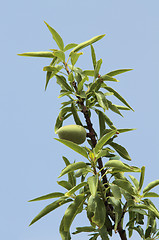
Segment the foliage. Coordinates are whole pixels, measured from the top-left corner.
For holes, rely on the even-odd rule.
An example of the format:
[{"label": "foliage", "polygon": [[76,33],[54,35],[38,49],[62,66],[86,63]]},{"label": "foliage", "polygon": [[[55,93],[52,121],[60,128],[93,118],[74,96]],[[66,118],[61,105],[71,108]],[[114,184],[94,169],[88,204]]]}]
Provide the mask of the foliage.
[{"label": "foliage", "polygon": [[[66,97],[66,101],[61,103],[62,105],[55,124],[55,133],[61,127],[66,119],[73,115],[74,124],[82,126],[87,130],[87,145],[80,146],[73,142],[63,139],[55,139],[64,144],[72,150],[78,153],[83,157],[83,161],[71,163],[67,158],[63,156],[65,167],[60,173],[59,178],[67,175],[69,179],[56,182],[64,188],[63,192],[55,192],[36,198],[30,201],[38,201],[55,198],[56,200],[44,208],[32,221],[30,225],[57,208],[65,204],[69,204],[66,209],[59,228],[62,240],[67,240],[71,239],[70,230],[71,225],[75,217],[79,214],[84,211],[90,222],[90,226],[78,226],[73,234],[78,234],[83,232],[88,233],[89,239],[94,240],[99,237],[103,240],[107,240],[111,238],[114,232],[119,233],[120,239],[127,239],[127,235],[131,237],[136,230],[142,239],[159,239],[159,230],[157,230],[157,220],[159,217],[159,212],[153,203],[150,199],[152,197],[159,197],[157,193],[151,191],[155,186],[159,185],[159,179],[150,183],[142,190],[145,173],[145,167],[139,168],[123,162],[122,159],[131,161],[128,151],[122,146],[116,142],[116,138],[122,133],[134,130],[135,129],[120,129],[115,126],[108,116],[108,109],[123,117],[122,111],[134,110],[118,92],[108,85],[109,82],[120,82],[114,77],[133,69],[120,69],[100,75],[100,70],[102,63],[102,59],[97,60],[94,48],[92,44],[102,39],[105,35],[101,35],[79,44],[71,43],[65,46],[62,38],[55,30],[46,23],[49,30],[58,47],[46,52],[30,52],[17,55],[23,56],[51,58],[51,64],[42,68],[46,73],[46,79],[45,90],[47,88],[49,81],[55,79],[61,88],[59,98]],[[76,66],[79,57],[84,53],[80,51],[89,46],[90,47],[93,69],[82,69]],[[99,121],[99,133],[96,132],[92,124],[91,114],[93,111],[97,114]],[[122,105],[116,105],[111,101],[112,95],[120,101]],[[139,175],[139,180],[132,175],[127,177],[123,174],[137,172]],[[86,124],[82,122],[79,114],[81,112],[84,116]],[[128,215],[127,222],[125,222],[125,215]]]}]

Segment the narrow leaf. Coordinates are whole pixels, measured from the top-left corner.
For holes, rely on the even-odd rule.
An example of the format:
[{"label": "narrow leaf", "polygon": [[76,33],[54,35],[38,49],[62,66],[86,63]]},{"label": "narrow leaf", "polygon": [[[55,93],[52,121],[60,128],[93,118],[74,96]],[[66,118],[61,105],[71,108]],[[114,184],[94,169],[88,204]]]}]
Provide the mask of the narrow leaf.
[{"label": "narrow leaf", "polygon": [[116,130],[120,133],[124,133],[130,131],[137,130],[135,128],[133,129],[118,129]]},{"label": "narrow leaf", "polygon": [[106,88],[109,92],[113,92],[114,93],[114,97],[115,96],[128,107],[132,110],[134,111],[126,101],[123,97],[116,92],[113,88],[105,86],[105,90]]},{"label": "narrow leaf", "polygon": [[89,177],[87,180],[91,194],[94,198],[95,197],[97,192],[98,184],[98,175],[94,175],[94,176]]},{"label": "narrow leaf", "polygon": [[96,154],[99,152],[99,149],[100,151],[105,144],[116,132],[116,130],[112,130],[112,131],[104,135],[97,143],[94,149]]},{"label": "narrow leaf", "polygon": [[83,156],[88,159],[87,151],[82,147],[78,145],[77,144],[67,140],[54,138],[56,140],[62,143],[76,152],[82,155]]},{"label": "narrow leaf", "polygon": [[145,193],[144,193],[143,197],[159,197],[159,194],[158,194],[154,192],[147,192]]},{"label": "narrow leaf", "polygon": [[76,107],[74,103],[72,103],[71,106],[72,112],[74,119],[74,120],[77,125],[79,125],[83,126],[79,117],[77,111]]},{"label": "narrow leaf", "polygon": [[134,70],[132,69],[118,69],[120,70],[115,70],[108,73],[107,74],[107,75],[112,76],[113,76],[124,73],[128,71]]},{"label": "narrow leaf", "polygon": [[70,232],[69,231],[65,231],[64,228],[64,215],[61,221],[59,230],[62,240],[71,240]]},{"label": "narrow leaf", "polygon": [[64,188],[68,190],[69,190],[73,187],[72,186],[68,181],[63,181],[65,180],[61,181],[57,181],[58,184]]},{"label": "narrow leaf", "polygon": [[67,91],[72,91],[71,87],[70,87],[66,81],[65,77],[64,77],[61,75],[56,75],[57,81],[58,84],[63,88],[69,90]]},{"label": "narrow leaf", "polygon": [[104,166],[107,167],[112,167],[117,169],[121,171],[122,172],[139,172],[140,170],[139,168],[131,166],[128,165],[123,163],[122,161],[116,160],[109,160],[111,161],[107,161]]},{"label": "narrow leaf", "polygon": [[75,162],[77,163],[73,163],[65,167],[61,172],[60,176],[58,177],[60,177],[66,174],[75,170],[81,169],[82,168],[86,168],[87,167],[86,163],[82,162]]},{"label": "narrow leaf", "polygon": [[88,78],[87,76],[83,78],[82,79],[79,83],[78,86],[77,90],[78,88],[78,92],[81,92],[83,90],[83,86],[86,80],[87,82]]},{"label": "narrow leaf", "polygon": [[94,77],[97,78],[98,77],[101,66],[102,62],[102,59],[101,59],[97,61],[96,64],[94,72]]},{"label": "narrow leaf", "polygon": [[[74,171],[72,171],[68,173],[68,177],[69,183],[73,186],[77,185],[76,184],[76,179],[74,175]],[[62,157],[66,165],[67,166],[71,164],[67,158],[63,156],[64,157]]]},{"label": "narrow leaf", "polygon": [[131,161],[131,159],[126,149],[122,146],[114,142],[112,142],[108,144],[113,147],[119,154],[120,156],[127,160]]},{"label": "narrow leaf", "polygon": [[113,105],[111,101],[107,100],[108,104],[108,107],[114,112],[122,116],[123,118],[123,116],[115,105],[114,104]]},{"label": "narrow leaf", "polygon": [[105,35],[106,34],[102,35],[101,35],[94,37],[91,39],[82,43],[78,44],[72,51],[73,52],[77,52],[82,49],[96,42],[97,41],[98,41],[104,37]]},{"label": "narrow leaf", "polygon": [[133,176],[129,175],[130,178],[134,184],[134,185],[136,188],[137,190],[139,187],[139,183],[137,179]]},{"label": "narrow leaf", "polygon": [[98,79],[101,79],[103,81],[107,81],[120,82],[118,80],[112,77],[107,74],[103,75]]},{"label": "narrow leaf", "polygon": [[132,195],[136,195],[136,192],[135,194],[134,189],[132,185],[129,181],[118,179],[117,179],[112,182],[115,184],[126,191]]},{"label": "narrow leaf", "polygon": [[78,190],[84,186],[88,185],[87,184],[86,182],[81,182],[83,183],[80,183],[76,186],[75,186],[69,190],[69,191],[65,193],[65,196],[69,197],[70,196],[76,192]]},{"label": "narrow leaf", "polygon": [[156,180],[150,183],[143,189],[143,193],[146,193],[150,191],[150,190],[158,185],[159,185],[159,179],[157,180]]},{"label": "narrow leaf", "polygon": [[105,118],[102,113],[103,112],[99,112],[98,115],[99,120],[100,134],[100,139],[103,135],[103,131],[104,131],[106,127],[105,126]]},{"label": "narrow leaf", "polygon": [[36,222],[37,221],[41,218],[43,217],[52,211],[66,203],[67,203],[73,200],[69,199],[65,199],[61,198],[45,207],[32,221],[29,226]]},{"label": "narrow leaf", "polygon": [[88,76],[94,76],[94,70],[84,70],[82,73],[83,75]]},{"label": "narrow leaf", "polygon": [[145,174],[145,167],[144,165],[141,169],[141,173],[140,178],[138,191],[140,191],[143,185]]},{"label": "narrow leaf", "polygon": [[56,192],[52,193],[39,197],[28,201],[28,202],[37,201],[45,200],[49,199],[56,198],[64,196],[64,194],[60,192]]},{"label": "narrow leaf", "polygon": [[64,229],[65,231],[69,231],[71,225],[73,221],[76,216],[81,210],[82,207],[85,200],[85,196],[82,194],[81,194],[77,196],[72,204],[70,205],[69,206],[66,210],[64,216]]},{"label": "narrow leaf", "polygon": [[120,200],[121,198],[121,193],[120,189],[117,185],[113,184],[110,184],[110,188],[112,192],[115,199]]},{"label": "narrow leaf", "polygon": [[82,232],[96,232],[97,230],[91,226],[88,226],[84,227],[78,227],[76,228],[76,232],[71,233],[74,234],[74,235]]},{"label": "narrow leaf", "polygon": [[105,206],[103,200],[100,199],[98,195],[97,194],[94,198],[92,195],[89,197],[87,210],[87,216],[92,224],[97,226],[101,229],[103,226],[105,222],[105,218],[106,212]]},{"label": "narrow leaf", "polygon": [[93,66],[95,70],[96,64],[96,56],[95,51],[93,45],[91,45],[91,53],[93,65]]},{"label": "narrow leaf", "polygon": [[68,44],[67,44],[64,49],[64,51],[67,51],[71,49],[76,47],[78,44],[72,43]]},{"label": "narrow leaf", "polygon": [[104,94],[103,93],[99,91],[100,92],[95,92],[95,94],[97,98],[97,100],[99,104],[104,110],[108,110],[108,103],[107,99],[106,99]]},{"label": "narrow leaf", "polygon": [[48,28],[51,33],[53,38],[58,46],[61,50],[64,50],[64,44],[62,39],[60,35],[51,27],[44,21],[44,22]]},{"label": "narrow leaf", "polygon": [[73,52],[72,51],[70,55],[71,59],[71,64],[74,66],[76,63],[79,57],[79,56],[83,54],[82,52],[79,53]]},{"label": "narrow leaf", "polygon": [[54,53],[54,57],[55,56],[61,60],[63,62],[65,62],[65,55],[63,51],[59,50],[58,51],[54,51],[53,55]]},{"label": "narrow leaf", "polygon": [[20,56],[33,57],[41,57],[50,58],[54,58],[54,56],[52,52],[46,52],[43,51],[39,52],[28,52],[20,54],[16,54]]}]

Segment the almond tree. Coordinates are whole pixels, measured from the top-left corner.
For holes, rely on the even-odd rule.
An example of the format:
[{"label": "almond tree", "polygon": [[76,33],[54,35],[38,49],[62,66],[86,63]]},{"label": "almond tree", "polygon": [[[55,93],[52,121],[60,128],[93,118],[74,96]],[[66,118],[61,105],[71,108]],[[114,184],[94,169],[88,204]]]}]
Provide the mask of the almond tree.
[{"label": "almond tree", "polygon": [[[90,240],[100,239],[105,240],[112,239],[114,233],[119,234],[120,239],[125,240],[131,237],[136,230],[142,239],[159,239],[159,230],[157,230],[157,220],[159,217],[159,212],[153,203],[150,199],[152,197],[159,197],[157,193],[150,190],[159,184],[159,180],[155,180],[142,189],[145,172],[145,167],[139,168],[122,162],[122,158],[131,162],[131,158],[125,148],[116,142],[117,137],[126,132],[134,130],[135,129],[121,129],[114,125],[112,121],[108,116],[108,109],[121,116],[121,112],[133,109],[121,95],[108,84],[110,82],[120,82],[114,77],[133,69],[125,69],[115,70],[108,73],[101,74],[100,70],[102,63],[102,59],[97,60],[93,44],[101,39],[106,35],[100,35],[93,38],[80,44],[70,43],[65,46],[62,38],[56,31],[45,22],[58,48],[45,52],[30,52],[19,54],[20,56],[37,57],[42,57],[51,59],[50,65],[44,67],[42,71],[46,71],[46,78],[45,91],[50,80],[56,80],[61,88],[59,98],[65,97],[67,100],[63,102],[55,124],[55,131],[59,136],[59,138],[55,138],[60,144],[64,144],[72,150],[82,155],[84,161],[74,162],[62,156],[65,166],[58,177],[68,176],[67,180],[56,181],[58,184],[64,188],[63,192],[56,192],[36,198],[30,201],[39,201],[49,199],[54,201],[47,206],[32,220],[31,225],[49,213],[62,205],[66,204],[66,210],[60,224],[59,230],[62,240],[71,240],[70,227],[75,217],[79,214],[84,211],[90,223],[90,226],[78,226],[72,235],[87,232]],[[91,53],[92,69],[82,69],[76,66],[79,57],[84,53],[80,51],[89,46]],[[97,114],[99,121],[99,133],[94,129],[91,114],[93,111]],[[63,122],[72,115],[75,122],[70,125],[63,127]],[[122,105],[116,105],[111,100],[112,95],[120,101]],[[130,173],[139,172],[139,180],[132,175],[123,175],[128,172]],[[84,115],[85,123],[80,118],[80,112]],[[127,220],[124,219],[127,214],[128,216]]]}]

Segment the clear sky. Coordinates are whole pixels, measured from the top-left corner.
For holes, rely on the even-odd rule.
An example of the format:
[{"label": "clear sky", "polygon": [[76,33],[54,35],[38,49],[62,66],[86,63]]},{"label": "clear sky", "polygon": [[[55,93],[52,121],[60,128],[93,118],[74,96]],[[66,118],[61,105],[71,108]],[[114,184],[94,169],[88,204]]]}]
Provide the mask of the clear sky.
[{"label": "clear sky", "polygon": [[[0,238],[6,240],[43,240],[60,239],[58,228],[65,206],[48,215],[30,227],[28,226],[33,217],[38,214],[45,205],[51,201],[31,203],[26,202],[33,198],[52,192],[62,190],[56,182],[60,172],[64,165],[61,155],[68,157],[70,161],[81,160],[81,157],[54,140],[54,124],[61,104],[57,97],[59,89],[55,80],[51,81],[46,92],[44,91],[45,81],[45,74],[42,70],[43,66],[49,65],[49,60],[45,59],[19,57],[15,54],[23,52],[48,50],[57,47],[43,21],[47,22],[60,33],[64,40],[65,44],[72,42],[80,43],[100,34],[106,34],[105,38],[94,45],[98,59],[103,58],[102,74],[112,70],[123,68],[131,68],[135,70],[124,74],[119,77],[120,83],[112,84],[128,101],[135,111],[124,114],[124,119],[115,115],[110,115],[114,120],[116,127],[137,128],[137,130],[120,136],[119,140],[128,150],[132,158],[132,165],[146,166],[146,176],[145,185],[159,177],[159,155],[158,151],[159,143],[158,139],[159,131],[158,125],[159,121],[159,113],[158,109],[159,95],[159,1],[137,0],[130,1],[124,0],[86,0],[76,1],[30,0],[26,1],[15,0],[1,2],[0,26],[1,36],[1,70],[0,75],[1,83],[0,106],[1,110],[0,127],[0,143],[1,147],[0,154],[1,163],[0,176],[1,193],[0,206],[1,215],[0,220]],[[89,48],[82,57],[80,63],[82,67],[91,68]],[[71,230],[75,230],[74,225],[82,226],[84,217],[76,219]],[[88,239],[85,235],[73,236],[73,239]],[[158,199],[153,199],[154,203],[159,207]],[[94,126],[97,127],[97,119],[93,118]],[[135,234],[133,239],[138,239]],[[119,239],[117,235],[114,239]]]}]

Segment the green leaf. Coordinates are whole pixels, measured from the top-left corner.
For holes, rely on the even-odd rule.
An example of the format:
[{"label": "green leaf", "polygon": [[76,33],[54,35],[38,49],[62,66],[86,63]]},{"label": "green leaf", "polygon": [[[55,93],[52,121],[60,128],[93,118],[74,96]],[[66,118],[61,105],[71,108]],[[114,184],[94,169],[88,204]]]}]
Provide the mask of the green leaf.
[{"label": "green leaf", "polygon": [[52,75],[52,72],[47,72],[46,77],[45,92],[46,90],[46,89],[50,79],[51,79]]},{"label": "green leaf", "polygon": [[94,77],[97,78],[98,77],[101,66],[102,62],[102,59],[101,59],[97,61],[96,64],[94,72]]},{"label": "green leaf", "polygon": [[61,221],[59,230],[62,240],[71,240],[70,232],[69,231],[65,231],[64,228],[64,217],[63,215],[62,221]]},{"label": "green leaf", "polygon": [[137,130],[135,128],[133,129],[118,129],[116,130],[120,133],[124,133],[130,131]]},{"label": "green leaf", "polygon": [[74,103],[72,103],[71,106],[72,112],[74,119],[74,120],[77,125],[79,125],[83,126],[79,117],[77,111],[76,107]]},{"label": "green leaf", "polygon": [[52,52],[50,52],[44,51],[46,52],[43,51],[39,52],[28,52],[20,54],[16,54],[20,56],[33,57],[41,57],[50,58],[54,58],[54,56]]},{"label": "green leaf", "polygon": [[64,196],[64,194],[60,192],[56,192],[52,193],[39,197],[28,201],[28,202],[37,201],[45,200],[49,199],[56,198]]},{"label": "green leaf", "polygon": [[134,185],[136,188],[137,190],[139,187],[139,183],[137,179],[133,176],[129,175],[130,178],[134,184]]},{"label": "green leaf", "polygon": [[158,185],[159,185],[159,179],[157,180],[156,180],[150,183],[143,189],[143,193],[146,193],[150,191],[150,190]]},{"label": "green leaf", "polygon": [[82,207],[86,197],[82,194],[81,194],[77,196],[71,205],[69,205],[69,206],[66,210],[64,216],[64,229],[65,231],[69,231],[71,225],[74,219],[79,212],[81,212]]},{"label": "green leaf", "polygon": [[73,187],[72,186],[68,181],[63,181],[65,180],[61,181],[57,181],[58,184],[64,188],[68,190],[69,190]]},{"label": "green leaf", "polygon": [[95,153],[97,154],[102,148],[105,144],[116,132],[116,130],[112,130],[112,131],[104,135],[97,143],[94,149]]},{"label": "green leaf", "polygon": [[112,192],[115,199],[120,200],[121,198],[121,193],[120,188],[116,185],[111,183],[110,185],[109,183],[110,187],[110,188]]},{"label": "green leaf", "polygon": [[136,230],[139,234],[142,239],[144,239],[144,231],[141,227],[141,226],[138,225],[137,227],[132,227],[132,229]]},{"label": "green leaf", "polygon": [[49,81],[54,75],[55,77],[55,74],[59,72],[63,67],[64,66],[57,65],[56,67],[52,66],[47,66],[43,68],[43,71],[47,71],[46,78],[45,91],[46,89]]},{"label": "green leaf", "polygon": [[122,161],[116,160],[109,160],[111,161],[107,161],[104,166],[105,167],[111,167],[116,168],[122,172],[139,172],[140,170],[139,168],[131,166],[128,165],[123,163]]},{"label": "green leaf", "polygon": [[63,62],[65,62],[65,55],[63,51],[59,50],[53,52],[54,56],[55,56],[61,60]]},{"label": "green leaf", "polygon": [[86,232],[96,232],[97,231],[94,227],[90,226],[87,226],[83,227],[78,227],[76,228],[76,232],[71,233],[74,234],[74,235],[79,233]]},{"label": "green leaf", "polygon": [[60,98],[64,96],[68,96],[68,95],[72,94],[72,91],[67,91],[66,89],[66,91],[59,95],[58,98]]},{"label": "green leaf", "polygon": [[108,233],[107,229],[105,225],[102,225],[104,226],[100,229],[99,230],[100,235],[102,240],[109,240]]},{"label": "green leaf", "polygon": [[82,147],[78,145],[77,144],[67,140],[54,138],[56,140],[62,143],[76,152],[82,155],[83,156],[88,159],[87,151]]},{"label": "green leaf", "polygon": [[58,177],[60,177],[66,174],[75,170],[81,169],[82,168],[86,168],[87,166],[87,164],[83,162],[78,162],[70,164],[64,168],[61,172],[60,176]]},{"label": "green leaf", "polygon": [[106,127],[105,126],[105,118],[102,113],[103,112],[99,112],[98,115],[99,121],[100,135],[100,139],[103,135],[103,131],[104,131]]},{"label": "green leaf", "polygon": [[107,99],[106,99],[104,94],[103,93],[99,91],[100,92],[95,92],[95,94],[97,98],[97,100],[99,104],[104,110],[104,111],[110,109],[108,107],[108,103]]},{"label": "green leaf", "polygon": [[91,194],[94,198],[95,197],[97,192],[98,184],[98,175],[94,175],[90,177],[87,179],[87,180]]},{"label": "green leaf", "polygon": [[82,52],[79,53],[73,52],[72,51],[70,55],[71,59],[71,64],[74,66],[76,63],[79,57],[79,56],[83,54]]},{"label": "green leaf", "polygon": [[136,194],[132,185],[129,181],[124,180],[120,179],[117,179],[112,182],[115,184],[126,191],[132,195],[136,195]]},{"label": "green leaf", "polygon": [[112,77],[107,74],[103,75],[99,78],[99,79],[103,81],[107,81],[120,82],[118,80]]},{"label": "green leaf", "polygon": [[59,199],[45,207],[32,221],[29,226],[36,222],[37,221],[41,218],[43,217],[52,211],[66,203],[71,202],[69,201],[73,201],[71,199],[67,199],[62,197],[62,198]]},{"label": "green leaf", "polygon": [[64,66],[58,65],[56,67],[54,66],[49,65],[51,66],[45,66],[43,69],[43,71],[54,72],[55,74],[60,71],[63,67]]},{"label": "green leaf", "polygon": [[95,51],[93,45],[91,45],[91,54],[94,70],[96,66],[96,56]]},{"label": "green leaf", "polygon": [[114,104],[113,105],[111,101],[107,100],[108,104],[108,107],[114,112],[122,116],[123,118],[123,116],[115,105]]},{"label": "green leaf", "polygon": [[118,224],[122,214],[121,203],[120,205],[120,200],[118,200],[113,197],[109,197],[109,201],[113,206],[115,210],[115,224],[114,229],[116,232]]},{"label": "green leaf", "polygon": [[94,70],[84,70],[82,73],[83,75],[88,76],[94,76]]},{"label": "green leaf", "polygon": [[105,119],[105,121],[110,128],[113,129],[117,129],[113,126],[113,122],[101,111],[95,108],[95,112],[98,114],[101,113],[102,114],[104,119]]},{"label": "green leaf", "polygon": [[[102,157],[109,157],[110,155],[110,149],[108,148],[104,149],[103,149],[98,152],[98,154],[95,154],[95,156],[96,160],[97,160]],[[112,151],[111,150],[111,152],[112,152]]]},{"label": "green leaf", "polygon": [[[76,184],[76,179],[74,175],[74,171],[72,171],[68,173],[68,177],[69,183],[73,186],[77,185]],[[67,166],[71,164],[67,158],[63,156],[62,157],[66,165]]]},{"label": "green leaf", "polygon": [[72,89],[67,83],[65,77],[61,76],[63,75],[57,75],[56,73],[57,82],[61,87],[68,90],[68,91],[72,91]]},{"label": "green leaf", "polygon": [[71,73],[68,75],[68,80],[71,84],[71,86],[74,80],[73,72],[69,72]]},{"label": "green leaf", "polygon": [[77,46],[79,44],[71,43],[69,44],[67,44],[64,49],[64,52],[73,48]]},{"label": "green leaf", "polygon": [[96,42],[97,41],[98,41],[104,37],[105,35],[106,34],[102,35],[101,35],[94,37],[91,39],[82,43],[78,44],[71,52],[77,52],[82,49]]},{"label": "green leaf", "polygon": [[154,192],[147,192],[142,196],[145,197],[159,197],[159,194],[158,194]]},{"label": "green leaf", "polygon": [[147,215],[147,212],[145,210],[137,208],[130,207],[129,210],[131,212],[135,212],[143,215]]},{"label": "green leaf", "polygon": [[60,35],[51,27],[44,21],[44,22],[48,28],[51,33],[53,38],[60,49],[60,50],[64,50],[64,44],[62,39]]},{"label": "green leaf", "polygon": [[105,218],[106,212],[105,206],[103,200],[100,199],[98,195],[97,195],[94,197],[91,195],[88,200],[87,215],[89,219],[92,224],[98,226],[100,230],[102,228],[105,222]]},{"label": "green leaf", "polygon": [[145,174],[145,167],[144,165],[141,169],[141,173],[140,178],[138,191],[140,191],[143,185]]},{"label": "green leaf", "polygon": [[105,89],[109,91],[109,92],[113,92],[115,97],[116,97],[122,102],[129,108],[134,111],[126,101],[123,97],[116,92],[113,88],[105,86]]},{"label": "green leaf", "polygon": [[71,112],[71,107],[64,107],[66,108],[62,108],[59,114],[59,119],[64,119],[64,117],[67,113]]},{"label": "green leaf", "polygon": [[115,70],[108,73],[107,74],[107,75],[112,76],[119,75],[117,74],[125,73],[125,72],[133,70],[134,69],[118,69],[120,70]]},{"label": "green leaf", "polygon": [[113,147],[119,154],[120,156],[127,160],[131,161],[131,159],[126,149],[122,146],[114,142],[112,142],[108,144]]},{"label": "green leaf", "polygon": [[87,82],[88,78],[86,75],[83,79],[82,77],[82,79],[79,83],[77,88],[78,92],[81,92],[83,90],[83,86],[86,80]]},{"label": "green leaf", "polygon": [[76,192],[78,190],[84,186],[88,185],[87,184],[87,182],[84,182],[80,183],[76,186],[75,186],[69,190],[69,191],[65,193],[65,196],[69,197],[70,196]]},{"label": "green leaf", "polygon": [[116,107],[120,110],[129,110],[131,109],[125,106],[123,106],[117,105],[115,104]]}]

